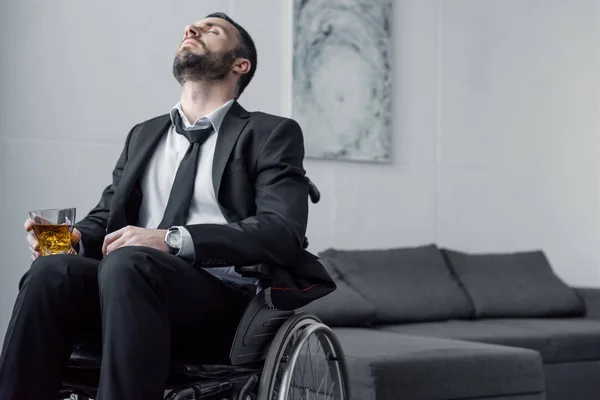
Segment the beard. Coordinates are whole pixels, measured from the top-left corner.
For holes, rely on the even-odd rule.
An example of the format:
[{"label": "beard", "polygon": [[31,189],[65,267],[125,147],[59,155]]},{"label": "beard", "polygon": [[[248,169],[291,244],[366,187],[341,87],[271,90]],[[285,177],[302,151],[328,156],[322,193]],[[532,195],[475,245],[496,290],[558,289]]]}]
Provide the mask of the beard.
[{"label": "beard", "polygon": [[230,70],[232,65],[236,58],[235,50],[231,50],[226,52],[212,52],[206,49],[203,43],[200,44],[206,52],[202,54],[197,54],[186,48],[181,49],[175,57],[173,64],[173,75],[181,85],[188,81],[210,81],[223,80]]}]

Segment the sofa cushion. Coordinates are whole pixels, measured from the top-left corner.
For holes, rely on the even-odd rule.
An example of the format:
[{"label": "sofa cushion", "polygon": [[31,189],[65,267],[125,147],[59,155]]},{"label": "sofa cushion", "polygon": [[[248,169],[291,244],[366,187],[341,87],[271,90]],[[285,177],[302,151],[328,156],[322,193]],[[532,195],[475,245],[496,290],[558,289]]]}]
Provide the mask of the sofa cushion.
[{"label": "sofa cushion", "polygon": [[325,268],[337,285],[337,289],[331,293],[321,298],[314,301],[298,310],[315,314],[326,324],[331,327],[344,326],[350,327],[361,326],[368,326],[375,320],[376,314],[375,308],[361,295],[352,289],[339,275],[336,269],[332,268],[332,261],[325,255],[319,259]]},{"label": "sofa cushion", "polygon": [[564,318],[540,319],[492,319],[472,321],[453,321],[411,324],[386,325],[377,327],[378,330],[404,334],[453,339],[517,347],[534,350],[540,353],[545,363],[555,363],[600,360],[600,322],[581,318]]},{"label": "sofa cushion", "polygon": [[376,399],[423,400],[508,397],[523,394],[530,394],[532,399],[543,399],[544,383],[543,367],[539,354],[530,350],[485,344],[398,334],[369,329],[351,328],[336,328],[333,330],[343,346],[348,368],[350,390],[354,398],[363,400]]},{"label": "sofa cushion", "polygon": [[388,325],[378,326],[377,329],[390,332],[405,334],[461,340],[525,348],[537,351],[543,354],[549,353],[548,344],[543,336],[527,329],[509,325],[494,322],[494,320],[480,320],[474,321],[460,320],[450,321],[407,324]]},{"label": "sofa cushion", "polygon": [[586,308],[585,317],[587,318],[600,320],[600,288],[586,287],[573,287],[584,303]]},{"label": "sofa cushion", "polygon": [[413,248],[400,248],[384,250],[369,250],[345,251],[330,249],[320,254],[333,260],[333,265],[343,279],[376,308],[377,322],[382,323],[441,320],[452,318],[468,318],[471,314],[471,308],[468,299],[446,265],[442,255],[435,245]]},{"label": "sofa cushion", "polygon": [[578,362],[554,364],[546,364],[544,367],[546,382],[546,399],[556,399],[560,400],[564,399],[573,400],[597,400],[600,392],[600,361],[586,361],[584,362]]},{"label": "sofa cushion", "polygon": [[521,329],[526,329],[545,338],[547,342],[546,351],[541,353],[546,363],[558,363],[582,361],[595,361],[600,360],[600,321],[581,318],[537,318],[535,319],[506,319],[498,320],[497,323]]},{"label": "sofa cushion", "polygon": [[574,290],[568,286],[555,275],[543,252],[539,251],[505,254],[470,254],[448,250],[443,250],[450,266],[471,300],[477,317],[524,317],[569,316],[582,315],[585,311],[585,306]]}]

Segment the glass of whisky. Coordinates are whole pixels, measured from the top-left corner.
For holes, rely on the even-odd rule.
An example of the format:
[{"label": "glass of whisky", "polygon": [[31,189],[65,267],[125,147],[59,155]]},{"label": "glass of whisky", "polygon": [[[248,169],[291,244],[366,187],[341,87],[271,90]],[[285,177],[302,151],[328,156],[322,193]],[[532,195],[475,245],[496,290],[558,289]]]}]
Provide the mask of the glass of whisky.
[{"label": "glass of whisky", "polygon": [[40,254],[43,256],[57,254],[76,254],[71,242],[71,235],[76,215],[76,208],[67,208],[65,209],[47,209],[30,211],[29,215],[34,224],[33,230],[40,245]]}]

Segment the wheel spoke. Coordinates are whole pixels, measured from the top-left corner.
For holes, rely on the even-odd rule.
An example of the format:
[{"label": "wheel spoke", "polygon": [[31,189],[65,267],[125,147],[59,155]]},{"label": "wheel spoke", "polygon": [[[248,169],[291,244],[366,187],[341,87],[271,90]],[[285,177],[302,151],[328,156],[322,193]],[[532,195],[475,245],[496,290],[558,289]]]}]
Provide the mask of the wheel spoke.
[{"label": "wheel spoke", "polygon": [[[310,365],[311,373],[311,378],[312,376],[311,382],[316,382],[319,376],[315,377],[313,364],[311,361]],[[318,344],[317,347],[317,365],[318,367]],[[312,357],[312,352],[310,352],[310,344],[309,346],[309,353]],[[317,340],[317,344],[318,343],[321,341]],[[317,396],[318,398],[318,393]]]},{"label": "wheel spoke", "polygon": [[[291,319],[289,324],[279,333],[279,339],[274,340],[276,345],[267,358],[268,363],[264,372],[268,372],[268,366],[272,364],[276,367],[268,376],[269,388],[268,400],[278,400],[278,395],[289,400],[346,400],[345,369],[344,357],[339,346],[339,342],[330,329],[324,326],[309,315],[299,314]],[[316,344],[311,342],[317,340]]]},{"label": "wheel spoke", "polygon": [[[321,340],[318,340],[317,353],[319,353],[321,346]],[[319,374],[319,364],[321,363],[317,363],[317,376],[321,376]]]},{"label": "wheel spoke", "polygon": [[[305,382],[305,374],[307,358],[305,353],[304,356],[304,358],[302,368],[298,370],[301,376],[302,382]],[[303,352],[301,351],[299,355],[301,358],[303,354],[305,351]]]},{"label": "wheel spoke", "polygon": [[[326,383],[326,377],[324,377],[321,381],[317,390],[317,393],[320,393],[321,389]],[[327,386],[325,386],[325,391],[327,388]]]},{"label": "wheel spoke", "polygon": [[327,382],[327,378],[329,377],[329,366],[327,366],[325,374],[325,382]]},{"label": "wheel spoke", "polygon": [[[332,381],[331,390],[331,392],[328,392],[332,394],[330,395],[334,395],[334,389],[333,389],[335,385],[335,381]],[[328,394],[327,397],[328,399],[332,399],[333,397]]]},{"label": "wheel spoke", "polygon": [[[297,351],[298,359],[292,372],[292,377],[288,393],[289,399],[292,400],[299,396],[300,400],[325,399],[338,399],[339,375],[336,368],[336,360],[334,355],[330,355],[323,345],[325,340],[319,332],[308,337],[303,343],[301,348]],[[324,364],[323,378],[320,374],[321,370],[320,363]],[[317,340],[317,344],[311,343],[313,340]],[[304,360],[300,359],[304,356]]]},{"label": "wheel spoke", "polygon": [[[304,347],[304,351],[303,351],[299,354],[304,354],[303,366],[302,371],[303,369],[302,376],[302,381],[306,386],[305,377],[305,373],[307,369],[306,367],[310,356],[310,351],[307,352],[306,347]],[[309,351],[310,349],[310,338],[308,339],[306,343],[308,348]]]},{"label": "wheel spoke", "polygon": [[[296,385],[295,386],[296,389],[293,393],[299,392],[300,394],[300,399],[302,399],[305,397],[302,394],[302,385],[297,383],[295,378],[293,381]],[[295,387],[292,385],[290,385],[290,387]]]}]

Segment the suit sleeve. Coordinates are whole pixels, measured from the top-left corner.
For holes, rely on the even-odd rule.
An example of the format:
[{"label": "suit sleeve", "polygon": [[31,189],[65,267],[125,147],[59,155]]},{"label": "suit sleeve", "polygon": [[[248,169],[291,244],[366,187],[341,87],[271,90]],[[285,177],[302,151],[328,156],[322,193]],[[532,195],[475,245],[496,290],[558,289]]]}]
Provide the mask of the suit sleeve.
[{"label": "suit sleeve", "polygon": [[308,185],[303,167],[304,145],[301,127],[292,119],[286,119],[268,135],[258,157],[255,185],[256,215],[237,222],[224,225],[208,224],[186,225],[193,239],[195,251],[195,260],[206,266],[235,265],[249,265],[259,263],[273,263],[279,265],[295,264],[303,249],[308,217]]},{"label": "suit sleeve", "polygon": [[90,258],[102,259],[102,246],[106,232],[107,222],[112,203],[114,192],[120,180],[128,158],[128,151],[131,137],[135,127],[128,133],[124,148],[113,170],[112,177],[112,183],[105,188],[98,204],[89,212],[85,218],[75,224],[75,228],[81,232],[82,236],[81,240],[83,252],[80,251],[80,254]]}]

